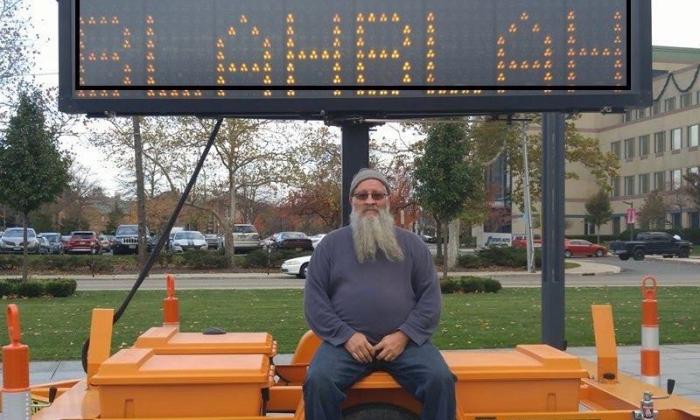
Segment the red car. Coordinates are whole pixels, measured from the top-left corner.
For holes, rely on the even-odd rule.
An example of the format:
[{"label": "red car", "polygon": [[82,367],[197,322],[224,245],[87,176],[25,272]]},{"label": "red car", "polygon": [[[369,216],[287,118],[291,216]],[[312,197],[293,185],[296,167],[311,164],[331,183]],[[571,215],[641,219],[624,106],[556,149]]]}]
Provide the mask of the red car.
[{"label": "red car", "polygon": [[[526,249],[527,245],[526,235],[516,234],[512,236],[511,246],[514,248],[521,248]],[[540,248],[542,245],[542,241],[540,235],[535,234],[533,238],[533,248]]]},{"label": "red car", "polygon": [[606,247],[583,240],[565,240],[565,251],[564,253],[566,258],[570,258],[573,256],[582,256],[587,257],[589,256],[602,257],[606,255],[608,251]]},{"label": "red car", "polygon": [[96,233],[92,231],[73,231],[70,238],[64,245],[64,251],[67,253],[78,253],[78,252],[94,254],[98,254],[101,249],[99,240]]}]

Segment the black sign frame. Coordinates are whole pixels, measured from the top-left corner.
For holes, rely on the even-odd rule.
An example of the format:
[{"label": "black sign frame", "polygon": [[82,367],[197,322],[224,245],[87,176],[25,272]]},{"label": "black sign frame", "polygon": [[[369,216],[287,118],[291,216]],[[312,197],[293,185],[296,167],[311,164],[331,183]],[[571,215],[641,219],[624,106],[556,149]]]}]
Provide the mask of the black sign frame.
[{"label": "black sign frame", "polygon": [[77,0],[59,0],[59,110],[70,113],[81,113],[95,116],[112,115],[191,115],[283,119],[326,119],[356,117],[384,119],[395,119],[499,113],[532,112],[547,112],[620,111],[626,108],[648,106],[652,100],[651,49],[651,0],[627,0],[628,11],[627,34],[627,88],[615,91],[579,89],[573,93],[563,95],[551,94],[528,87],[520,89],[517,95],[502,94],[494,95],[416,97],[330,98],[228,98],[224,99],[203,97],[183,99],[152,98],[76,97],[77,66],[76,52]]}]

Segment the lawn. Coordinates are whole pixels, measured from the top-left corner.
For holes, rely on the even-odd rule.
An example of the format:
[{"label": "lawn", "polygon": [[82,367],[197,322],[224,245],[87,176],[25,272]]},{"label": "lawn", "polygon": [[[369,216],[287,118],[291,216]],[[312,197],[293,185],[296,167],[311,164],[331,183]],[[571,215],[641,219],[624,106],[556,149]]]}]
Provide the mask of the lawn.
[{"label": "lawn", "polygon": [[[496,294],[445,295],[442,320],[434,335],[434,343],[443,349],[512,347],[520,343],[537,343],[540,338],[540,290],[533,288],[521,289],[507,288]],[[293,352],[298,339],[307,328],[303,318],[301,290],[204,290],[178,292],[181,305],[181,330],[186,331],[201,331],[210,326],[217,326],[230,331],[270,331],[279,343],[281,353]],[[31,360],[55,360],[79,359],[81,344],[88,334],[90,309],[94,307],[118,307],[126,292],[110,291],[106,292],[82,292],[72,298],[6,300],[6,303],[16,303],[20,306],[23,341],[30,346]],[[640,344],[640,290],[635,288],[566,288],[566,338],[570,346],[594,345],[589,305],[596,303],[613,303],[618,344]],[[661,343],[700,343],[700,287],[679,287],[659,289],[659,308],[661,316]],[[161,322],[160,311],[163,291],[140,291],[114,330],[113,350],[131,345],[137,336],[148,328]],[[0,312],[0,322],[5,323],[5,310]]]}]

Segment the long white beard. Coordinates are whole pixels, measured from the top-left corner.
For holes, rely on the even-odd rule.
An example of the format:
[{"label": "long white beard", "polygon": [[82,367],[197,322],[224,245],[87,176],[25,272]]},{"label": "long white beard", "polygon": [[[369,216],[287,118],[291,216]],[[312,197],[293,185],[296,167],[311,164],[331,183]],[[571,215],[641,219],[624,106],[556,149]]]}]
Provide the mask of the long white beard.
[{"label": "long white beard", "polygon": [[375,260],[377,249],[381,250],[389,261],[396,262],[401,261],[405,258],[403,252],[397,240],[394,225],[394,221],[392,216],[387,208],[378,209],[379,213],[377,217],[363,217],[354,210],[351,214],[351,225],[355,251],[357,258],[360,263]]}]

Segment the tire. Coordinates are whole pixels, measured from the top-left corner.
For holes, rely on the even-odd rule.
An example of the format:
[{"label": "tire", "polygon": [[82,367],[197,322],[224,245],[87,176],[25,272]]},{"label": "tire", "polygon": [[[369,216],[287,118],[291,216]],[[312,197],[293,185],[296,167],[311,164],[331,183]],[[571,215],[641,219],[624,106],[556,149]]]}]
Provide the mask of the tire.
[{"label": "tire", "polygon": [[298,274],[297,275],[298,278],[301,279],[306,279],[308,270],[308,263],[306,263],[302,265]]},{"label": "tire", "polygon": [[416,414],[404,408],[385,403],[369,403],[347,408],[343,413],[343,420],[417,420],[420,418]]},{"label": "tire", "polygon": [[684,248],[679,251],[678,256],[680,258],[689,258],[690,254],[690,250],[688,248]]},{"label": "tire", "polygon": [[573,254],[572,253],[570,250],[565,250],[564,255],[565,258],[571,258]]},{"label": "tire", "polygon": [[604,254],[603,250],[600,250],[600,249],[596,251],[595,254],[596,257],[600,257],[599,258],[604,256]]},{"label": "tire", "polygon": [[633,253],[633,259],[637,261],[640,261],[645,259],[645,255],[643,250],[641,249],[636,249]]},{"label": "tire", "polygon": [[629,259],[629,255],[625,254],[621,254],[623,255],[619,255],[619,259],[623,261],[627,261]]}]

